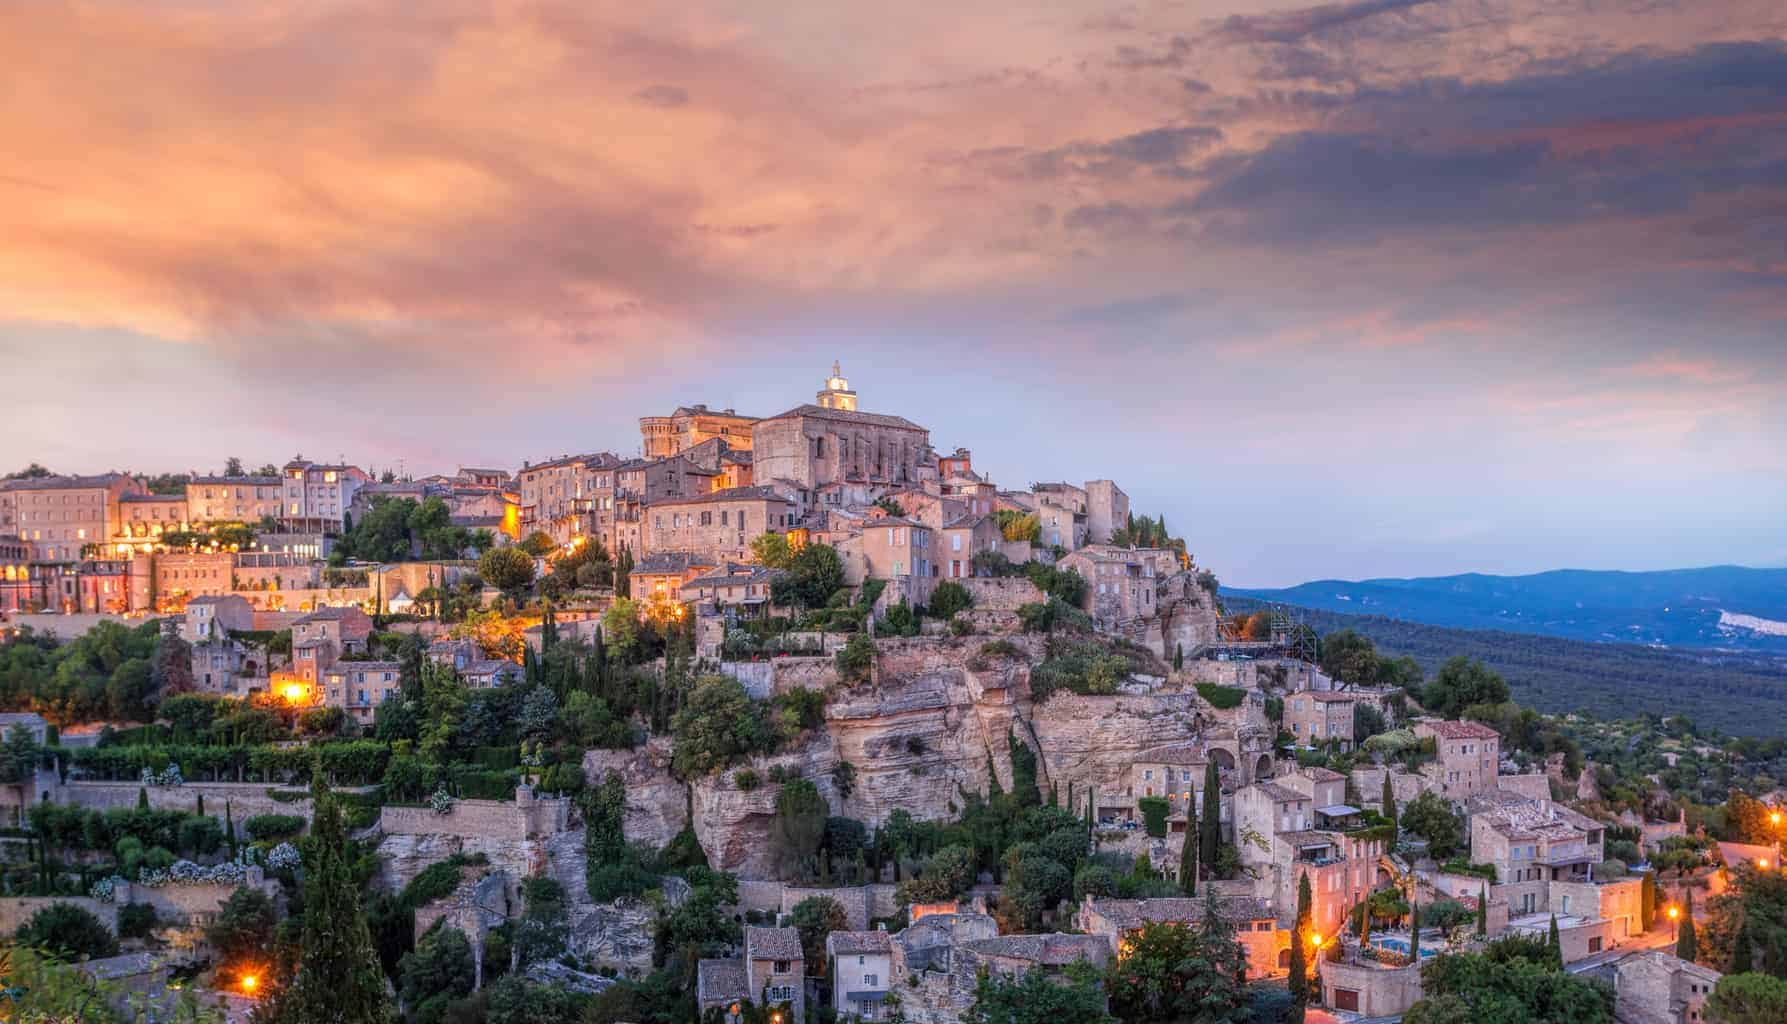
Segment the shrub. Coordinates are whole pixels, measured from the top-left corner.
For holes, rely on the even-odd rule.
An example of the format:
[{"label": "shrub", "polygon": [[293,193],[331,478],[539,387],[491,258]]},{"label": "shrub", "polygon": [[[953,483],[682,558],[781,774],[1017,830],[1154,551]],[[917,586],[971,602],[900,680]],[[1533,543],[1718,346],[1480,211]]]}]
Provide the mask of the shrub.
[{"label": "shrub", "polygon": [[953,619],[958,613],[973,607],[973,597],[966,588],[952,580],[946,580],[938,585],[933,591],[928,609],[929,614],[939,619]]},{"label": "shrub", "polygon": [[1161,797],[1151,797],[1145,796],[1137,799],[1137,805],[1143,816],[1146,832],[1151,837],[1158,838],[1166,836],[1169,807],[1167,800]]},{"label": "shrub", "polygon": [[1209,683],[1197,683],[1196,688],[1201,698],[1218,710],[1229,710],[1240,706],[1245,698],[1245,691],[1238,688],[1220,686]]},{"label": "shrub", "polygon": [[43,950],[68,959],[86,957],[97,959],[117,955],[117,941],[98,917],[84,908],[74,904],[57,902],[38,910],[16,933],[15,940],[18,944]]},{"label": "shrub", "polygon": [[837,653],[835,659],[837,670],[845,680],[858,682],[868,680],[877,652],[874,641],[865,635],[855,635]]},{"label": "shrub", "polygon": [[118,930],[121,938],[147,938],[158,921],[154,906],[144,903],[131,902],[119,908],[118,921]]},{"label": "shrub", "polygon": [[1475,913],[1456,900],[1448,899],[1440,899],[1421,907],[1422,926],[1449,929],[1475,920]]},{"label": "shrub", "polygon": [[271,946],[278,920],[276,908],[271,898],[261,891],[239,886],[226,900],[206,933],[207,939],[218,952],[226,964],[261,961]]},{"label": "shrub", "polygon": [[949,629],[952,636],[962,637],[974,634],[974,624],[965,616],[957,615],[949,620]]},{"label": "shrub", "polygon": [[732,777],[737,790],[749,792],[760,787],[761,781],[757,772],[752,768],[746,767],[736,771]]},{"label": "shrub", "polygon": [[262,814],[249,817],[243,823],[244,830],[249,837],[258,841],[272,841],[290,838],[299,834],[307,822],[300,815],[270,814]]}]

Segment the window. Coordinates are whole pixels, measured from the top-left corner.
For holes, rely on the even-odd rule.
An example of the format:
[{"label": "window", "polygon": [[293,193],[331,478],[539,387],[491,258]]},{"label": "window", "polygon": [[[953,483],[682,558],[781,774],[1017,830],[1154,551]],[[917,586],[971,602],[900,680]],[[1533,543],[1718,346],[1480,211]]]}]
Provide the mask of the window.
[{"label": "window", "polygon": [[866,987],[873,989],[878,986],[878,975],[873,973],[864,973],[863,980]]},{"label": "window", "polygon": [[780,960],[774,961],[774,973],[783,974],[788,973],[790,968],[790,961]]}]

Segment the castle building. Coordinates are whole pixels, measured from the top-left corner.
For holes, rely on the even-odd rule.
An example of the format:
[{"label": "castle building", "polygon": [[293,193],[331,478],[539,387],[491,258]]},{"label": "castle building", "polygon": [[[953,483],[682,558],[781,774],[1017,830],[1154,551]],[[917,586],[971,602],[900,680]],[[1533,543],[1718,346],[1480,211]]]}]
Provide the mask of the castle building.
[{"label": "castle building", "polygon": [[936,477],[937,459],[929,444],[929,430],[902,417],[859,411],[858,397],[836,367],[813,404],[802,405],[754,423],[751,435],[754,483],[795,491],[805,507],[865,505],[889,489]]}]

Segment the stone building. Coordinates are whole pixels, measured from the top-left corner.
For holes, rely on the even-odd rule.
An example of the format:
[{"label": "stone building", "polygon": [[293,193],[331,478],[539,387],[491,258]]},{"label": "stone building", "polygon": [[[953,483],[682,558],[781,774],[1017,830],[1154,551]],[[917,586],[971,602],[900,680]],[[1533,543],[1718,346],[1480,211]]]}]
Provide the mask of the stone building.
[{"label": "stone building", "polygon": [[1497,891],[1506,897],[1513,915],[1540,913],[1550,908],[1551,882],[1590,882],[1593,866],[1604,860],[1604,825],[1572,809],[1548,800],[1532,800],[1508,791],[1494,790],[1480,794],[1467,803],[1472,863],[1492,864],[1501,883]]},{"label": "stone building", "polygon": [[349,653],[364,653],[373,627],[372,620],[365,612],[353,607],[319,609],[294,621],[292,625],[293,672],[313,686],[322,682],[322,672]]},{"label": "stone building", "polygon": [[246,599],[236,595],[209,595],[189,600],[185,609],[184,638],[194,645],[226,637],[231,630],[253,630],[253,608]]},{"label": "stone building", "polygon": [[677,408],[671,415],[641,417],[640,422],[643,456],[647,459],[660,459],[678,455],[711,440],[720,439],[737,451],[750,451],[752,447],[751,428],[759,418],[738,414],[732,409],[710,410],[704,403]]},{"label": "stone building", "polygon": [[1087,482],[1084,487],[1087,537],[1088,543],[1099,544],[1108,543],[1115,531],[1127,525],[1130,514],[1129,498],[1113,480],[1101,479]]},{"label": "stone building", "polygon": [[1423,772],[1436,781],[1442,796],[1456,802],[1462,802],[1478,794],[1495,790],[1500,757],[1499,750],[1500,736],[1494,729],[1477,722],[1455,720],[1423,719],[1416,722],[1413,730],[1418,737],[1435,739],[1438,761]]},{"label": "stone building", "polygon": [[[1186,742],[1155,747],[1138,754],[1130,768],[1128,792],[1135,798],[1160,796],[1167,800],[1169,808],[1169,831],[1177,833],[1187,831],[1187,818],[1195,818],[1202,814],[1204,781],[1209,757],[1202,742]],[[1218,808],[1226,820],[1233,807],[1226,805]]]},{"label": "stone building", "polygon": [[650,553],[684,552],[705,560],[709,568],[726,560],[745,561],[752,558],[751,542],[764,532],[784,532],[796,526],[799,518],[797,504],[769,487],[753,486],[652,502],[646,508],[645,550]]},{"label": "stone building", "polygon": [[48,594],[44,584],[48,579],[48,574],[34,575],[31,546],[14,535],[0,535],[0,612],[13,613],[25,612],[48,603]]},{"label": "stone building", "polygon": [[771,588],[776,577],[782,575],[782,571],[755,564],[728,562],[711,571],[695,577],[682,584],[678,595],[684,604],[711,604],[717,608],[726,608],[741,618],[757,618],[768,614],[771,604]]},{"label": "stone building", "polygon": [[636,564],[629,574],[629,591],[633,599],[645,602],[673,602],[681,600],[681,590],[685,584],[714,568],[713,562],[695,554],[681,551],[660,551],[648,555]]},{"label": "stone building", "polygon": [[869,503],[882,492],[935,476],[936,458],[930,447],[928,430],[899,416],[860,412],[846,381],[834,374],[818,397],[817,404],[802,405],[752,425],[753,475],[760,484],[784,481],[799,492],[801,502],[810,507],[839,507]]},{"label": "stone building", "polygon": [[349,660],[337,662],[323,671],[323,702],[326,706],[343,708],[359,725],[370,723],[379,704],[401,688],[402,662]]},{"label": "stone building", "polygon": [[178,551],[161,553],[153,556],[153,586],[156,606],[162,610],[177,611],[196,598],[204,596],[220,596],[230,593],[234,588],[235,556],[227,551]]},{"label": "stone building", "polygon": [[582,536],[598,536],[612,548],[612,526],[620,484],[618,474],[623,461],[609,452],[566,456],[538,463],[525,463],[518,473],[518,531],[523,538],[536,531],[547,534],[558,545],[568,544]]},{"label": "stone building", "polygon": [[1180,924],[1195,928],[1202,926],[1209,908],[1213,905],[1221,919],[1230,926],[1247,953],[1248,976],[1251,980],[1282,973],[1278,952],[1288,948],[1289,930],[1281,928],[1271,906],[1261,898],[1232,896],[1140,899],[1103,899],[1087,895],[1074,913],[1074,927],[1090,936],[1098,937],[1106,943],[1109,954],[1121,960],[1126,953],[1127,939],[1148,924]]},{"label": "stone building", "polygon": [[1293,693],[1284,698],[1284,723],[1300,745],[1337,744],[1342,752],[1350,751],[1353,745],[1354,713],[1357,701],[1351,693],[1306,691]]},{"label": "stone building", "polygon": [[111,537],[105,553],[127,558],[133,554],[151,553],[162,534],[186,529],[189,524],[188,504],[183,496],[156,494],[127,494],[120,497],[117,532]]},{"label": "stone building", "polygon": [[281,476],[246,475],[242,476],[206,476],[192,478],[185,487],[185,503],[189,522],[204,525],[217,522],[236,522],[255,524],[268,517],[281,519],[284,485]]},{"label": "stone building", "polygon": [[1059,547],[1071,552],[1087,543],[1088,531],[1088,516],[1086,510],[1086,493],[1083,489],[1070,484],[1058,482],[1038,484],[1032,490],[1036,506],[1033,510],[1038,518],[1040,543],[1047,548]]},{"label": "stone building", "polygon": [[789,1016],[783,1024],[796,1024],[805,1019],[805,968],[799,932],[793,928],[745,926],[744,931],[744,951],[741,959],[707,959],[697,964],[697,1007],[703,1014],[717,1007],[727,1024],[738,1024],[742,1019],[743,1004],[747,1002],[757,1007],[786,1007]]},{"label": "stone building", "polygon": [[1057,566],[1078,572],[1087,581],[1086,596],[1082,606],[1101,628],[1114,631],[1125,623],[1157,617],[1157,583],[1178,570],[1177,555],[1165,549],[1133,549],[1093,544],[1074,551],[1059,560]]},{"label": "stone building", "polygon": [[295,532],[340,533],[345,516],[358,489],[371,481],[371,477],[359,467],[341,464],[317,464],[298,456],[284,466],[281,473],[283,489],[282,504],[278,519],[285,529]]},{"label": "stone building", "polygon": [[120,532],[120,503],[125,496],[148,494],[143,484],[123,473],[108,473],[91,476],[56,476],[0,481],[0,533],[14,534],[31,546],[33,563],[74,563],[84,557],[84,548],[101,545]]},{"label": "stone building", "polygon": [[970,512],[944,524],[939,532],[939,545],[935,559],[944,577],[954,579],[975,576],[973,560],[976,555],[1000,551],[1003,535],[996,518],[989,514]]},{"label": "stone building", "polygon": [[1625,955],[1608,966],[1615,994],[1615,1018],[1618,1024],[1699,1024],[1707,1019],[1704,1006],[1722,975],[1713,969],[1683,960],[1660,950],[1644,950]]},{"label": "stone building", "polygon": [[868,1022],[888,1017],[887,997],[892,985],[894,952],[891,936],[885,930],[871,931],[832,931],[826,938],[827,972],[831,985],[831,1005],[841,1018],[854,1017]]},{"label": "stone building", "polygon": [[1387,839],[1357,830],[1359,810],[1345,803],[1346,776],[1323,768],[1300,768],[1236,792],[1235,826],[1243,863],[1254,871],[1257,894],[1269,899],[1287,923],[1296,909],[1300,880],[1307,875],[1312,889],[1312,927],[1324,934],[1335,934],[1350,908],[1388,878],[1378,862],[1388,848]]}]

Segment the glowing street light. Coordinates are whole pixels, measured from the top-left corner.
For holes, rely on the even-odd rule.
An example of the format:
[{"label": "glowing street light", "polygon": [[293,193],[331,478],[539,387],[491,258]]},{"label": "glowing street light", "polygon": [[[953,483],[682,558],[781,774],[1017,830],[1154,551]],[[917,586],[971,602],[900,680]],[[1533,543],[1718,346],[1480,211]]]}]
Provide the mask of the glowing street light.
[{"label": "glowing street light", "polygon": [[1678,906],[1672,904],[1667,907],[1667,915],[1672,924],[1672,934],[1679,939],[1679,922],[1680,910]]},{"label": "glowing street light", "polygon": [[249,973],[242,976],[240,980],[240,986],[244,994],[252,996],[257,991],[259,984],[259,979],[257,974]]}]

